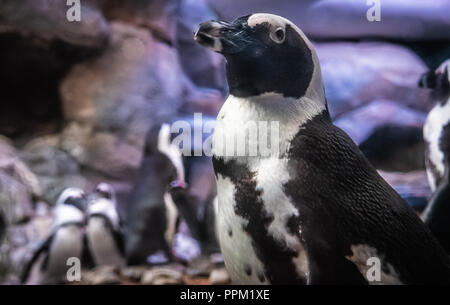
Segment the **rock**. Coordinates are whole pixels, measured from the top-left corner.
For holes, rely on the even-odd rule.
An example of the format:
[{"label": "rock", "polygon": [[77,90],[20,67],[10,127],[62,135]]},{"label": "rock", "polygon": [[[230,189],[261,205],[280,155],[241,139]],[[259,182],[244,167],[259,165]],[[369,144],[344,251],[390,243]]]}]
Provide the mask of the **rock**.
[{"label": "rock", "polygon": [[380,171],[381,176],[416,210],[421,211],[424,209],[427,203],[427,199],[431,196],[431,190],[428,184],[427,175],[425,169],[420,171],[414,171],[406,173],[396,172],[386,172]]},{"label": "rock", "polygon": [[209,276],[209,275],[214,268],[215,266],[211,261],[211,259],[207,256],[202,255],[198,257],[197,257],[191,261],[190,261],[187,269],[186,270],[186,274],[189,276]]},{"label": "rock", "polygon": [[80,1],[81,7],[81,20],[78,22],[69,22],[67,18],[67,12],[70,8],[65,1],[55,0],[24,0],[19,2],[12,0],[5,0],[0,3],[0,32],[6,32],[19,31],[24,34],[30,34],[46,40],[58,39],[72,44],[92,48],[102,48],[106,43],[109,36],[109,30],[108,25],[97,5],[97,1]]},{"label": "rock", "polygon": [[119,135],[108,132],[95,131],[90,128],[74,122],[68,125],[61,135],[61,149],[66,152],[71,156],[82,166],[90,170],[101,174],[105,177],[116,179],[131,181],[134,177],[135,172],[140,163],[142,155],[141,148],[137,145],[128,142]]},{"label": "rock", "polygon": [[206,0],[182,0],[179,14],[177,30],[177,41],[179,52],[180,60],[184,70],[196,86],[218,89],[224,96],[226,93],[225,63],[222,56],[201,46],[193,40],[193,34],[197,29],[200,23],[210,20],[217,19],[216,15],[210,8]]},{"label": "rock", "polygon": [[101,56],[90,62],[75,66],[63,81],[61,87],[64,117],[70,121],[75,121],[93,126],[96,130],[109,131],[132,143],[136,144],[139,150],[142,146],[144,137],[149,125],[159,121],[167,121],[176,114],[177,110],[183,102],[186,86],[186,79],[179,63],[178,56],[174,49],[152,38],[149,32],[143,29],[121,23],[115,22],[111,24],[111,43]]},{"label": "rock", "polygon": [[63,190],[68,187],[77,187],[84,188],[86,181],[82,176],[80,166],[76,160],[66,152],[59,147],[60,143],[60,139],[58,135],[39,137],[28,143],[24,148],[22,154],[22,158],[34,174],[38,177],[39,183],[42,189],[42,196],[45,201],[51,204],[55,204],[58,197]]},{"label": "rock", "polygon": [[377,127],[383,126],[389,124],[394,124],[400,126],[404,126],[421,128],[425,122],[426,114],[422,112],[411,109],[393,101],[385,100],[376,100],[368,104],[341,116],[334,121],[334,124],[344,130],[358,145],[364,142],[373,134]]},{"label": "rock", "polygon": [[119,271],[117,268],[109,266],[104,266],[95,269],[91,271],[85,273],[83,277],[83,281],[84,281],[91,285],[113,285],[120,284],[121,280],[119,275]]},{"label": "rock", "polygon": [[226,269],[224,268],[222,268],[218,269],[213,269],[209,277],[209,281],[211,285],[227,285],[231,283],[231,279]]},{"label": "rock", "polygon": [[140,282],[144,273],[145,273],[147,268],[144,266],[127,266],[121,270],[121,275],[126,278],[133,282]]},{"label": "rock", "polygon": [[389,171],[407,171],[423,169],[425,164],[424,159],[424,144],[422,132],[422,127],[426,118],[426,114],[409,108],[392,101],[384,100],[377,100],[341,116],[333,123],[344,130],[360,147],[363,152],[372,164],[377,168]]},{"label": "rock", "polygon": [[166,267],[157,267],[146,271],[143,275],[141,280],[141,284],[146,285],[180,285],[184,283],[182,273],[178,270],[172,268]]},{"label": "rock", "polygon": [[37,202],[34,216],[28,223],[11,224],[6,235],[5,241],[0,247],[0,268],[3,272],[0,272],[0,283],[7,284],[19,284],[19,275],[24,266],[31,258],[37,246],[48,236],[51,231],[53,220],[52,214],[48,206],[42,202]]},{"label": "rock", "polygon": [[98,57],[89,62],[77,65],[72,69],[62,83],[61,90],[64,117],[69,123],[61,135],[61,148],[68,153],[82,166],[84,171],[92,172],[112,180],[131,183],[141,161],[145,134],[150,127],[164,121],[170,122],[177,114],[178,109],[185,103],[190,93],[188,89],[189,82],[181,67],[176,50],[157,40],[145,29],[113,21],[111,25],[111,41],[106,50]]},{"label": "rock", "polygon": [[34,198],[41,196],[41,190],[37,178],[24,163],[19,157],[18,153],[7,138],[0,136],[0,214],[2,215],[3,231],[5,230],[7,224],[17,224],[28,220],[33,214],[33,206]]},{"label": "rock", "polygon": [[352,110],[360,106],[377,99],[385,99],[397,101],[403,105],[425,112],[429,111],[432,104],[428,100],[430,95],[424,90],[420,90],[417,85],[418,80],[427,69],[422,60],[411,51],[404,47],[389,43],[367,42],[356,43],[348,42],[338,42],[334,43],[317,43],[316,48],[320,60],[326,93],[331,114],[335,117]]},{"label": "rock", "polygon": [[150,29],[153,35],[162,41],[170,44],[174,44],[176,33],[177,13],[180,6],[180,0],[136,0],[132,1],[118,0],[109,0],[103,2],[103,10],[108,19],[115,20],[119,20],[123,22]]},{"label": "rock", "polygon": [[356,0],[319,0],[309,8],[306,17],[305,31],[313,37],[323,39],[357,39],[371,37],[376,37],[385,39],[408,40],[450,40],[450,20],[447,15],[450,10],[450,3],[445,0],[424,1],[418,0],[387,0],[381,1],[381,22],[368,22],[367,17],[367,11],[375,5],[367,5],[366,1]]}]

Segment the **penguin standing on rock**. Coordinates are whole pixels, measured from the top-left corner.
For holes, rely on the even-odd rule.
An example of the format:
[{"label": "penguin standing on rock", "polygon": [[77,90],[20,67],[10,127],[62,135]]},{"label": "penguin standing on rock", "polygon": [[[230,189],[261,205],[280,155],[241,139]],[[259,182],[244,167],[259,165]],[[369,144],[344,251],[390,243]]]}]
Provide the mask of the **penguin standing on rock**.
[{"label": "penguin standing on rock", "polygon": [[[84,213],[87,203],[85,194],[83,190],[75,188],[68,188],[62,192],[57,201],[55,209],[55,220],[53,227],[52,234],[40,245],[24,268],[21,278],[21,283],[57,284],[65,281],[67,272],[70,266],[67,265],[68,259],[74,257],[81,260],[83,256],[84,246],[83,240],[85,220]],[[36,283],[32,282],[29,274],[37,274]]]},{"label": "penguin standing on rock", "polygon": [[424,136],[426,143],[426,167],[430,185],[433,192],[433,195],[424,213],[424,220],[434,234],[444,247],[446,251],[450,254],[450,170],[450,60],[446,60],[436,71],[430,71],[422,77],[419,83],[420,87],[432,89],[432,97],[436,101],[436,105],[429,114],[425,123],[424,130]]},{"label": "penguin standing on rock", "polygon": [[87,224],[87,243],[90,255],[95,266],[113,266],[122,267],[125,263],[125,255],[123,234],[120,219],[117,210],[117,204],[114,190],[111,185],[104,183],[100,183],[95,190],[93,196],[88,205],[87,214],[88,219]]},{"label": "penguin standing on rock", "polygon": [[[201,44],[225,56],[227,63],[227,73],[230,95],[218,115],[213,140],[213,163],[217,179],[220,246],[228,272],[235,283],[256,284],[381,284],[450,283],[450,261],[444,251],[421,220],[371,165],[351,139],[341,130],[333,125],[328,111],[318,58],[312,45],[301,30],[291,22],[281,17],[268,14],[254,14],[239,18],[231,23],[214,21],[203,23],[195,34],[195,39]],[[379,278],[367,276],[372,256],[380,260]],[[269,139],[271,146],[269,150],[264,148]]]}]

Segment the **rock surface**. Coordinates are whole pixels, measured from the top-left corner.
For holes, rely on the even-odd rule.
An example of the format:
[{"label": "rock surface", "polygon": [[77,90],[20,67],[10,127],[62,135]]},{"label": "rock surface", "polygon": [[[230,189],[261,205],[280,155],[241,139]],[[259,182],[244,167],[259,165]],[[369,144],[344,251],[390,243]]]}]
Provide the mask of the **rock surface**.
[{"label": "rock surface", "polygon": [[221,268],[219,269],[214,269],[211,273],[209,277],[209,281],[211,285],[227,285],[231,283],[231,279],[226,269],[225,268]]},{"label": "rock surface", "polygon": [[176,23],[180,6],[181,0],[136,0],[132,1],[120,0],[103,1],[102,9],[106,17],[111,20],[119,20],[119,21],[135,25],[142,28],[146,28],[150,30],[150,32],[160,40],[170,44],[174,44],[176,37]]},{"label": "rock surface", "polygon": [[146,271],[142,276],[141,284],[146,285],[179,285],[184,283],[183,280],[182,272],[175,268],[165,267],[156,267]]},{"label": "rock surface", "polygon": [[25,35],[30,34],[46,40],[58,39],[73,44],[93,48],[101,48],[106,44],[109,37],[109,27],[102,13],[99,9],[97,0],[89,1],[80,1],[81,7],[81,20],[78,22],[69,22],[67,18],[67,12],[71,6],[66,5],[66,1],[54,0],[24,0],[19,2],[14,0],[5,0],[0,2],[0,32],[9,32],[18,30]]},{"label": "rock surface", "polygon": [[394,124],[399,126],[422,127],[426,118],[426,114],[422,112],[403,106],[399,103],[387,100],[376,100],[368,104],[352,111],[346,113],[334,121],[335,124],[346,132],[357,144],[361,144],[373,134],[377,127],[383,126],[389,124]]},{"label": "rock surface", "polygon": [[308,9],[305,27],[306,32],[315,38],[326,39],[355,39],[373,37],[388,39],[411,40],[450,40],[450,19],[448,15],[450,8],[450,3],[445,0],[424,1],[420,0],[386,0],[380,1],[381,22],[369,22],[366,16],[369,9],[375,5],[366,5],[366,1],[356,0],[322,0],[315,3]]},{"label": "rock surface", "polygon": [[60,147],[60,139],[58,135],[48,136],[38,138],[28,143],[23,149],[22,156],[25,162],[38,178],[39,184],[42,189],[42,196],[44,200],[50,204],[55,204],[58,197],[63,190],[68,187],[79,187],[84,188],[86,182],[85,178],[81,176],[81,169],[79,165],[72,156],[71,156]]},{"label": "rock surface", "polygon": [[358,43],[342,42],[334,43],[319,43],[315,44],[321,65],[327,98],[331,114],[335,117],[352,110],[360,106],[377,99],[385,99],[397,101],[403,105],[423,111],[428,111],[432,105],[428,101],[428,93],[418,88],[417,83],[422,74],[426,72],[427,68],[420,58],[407,48],[395,44],[376,42],[364,42]]},{"label": "rock surface", "polygon": [[206,0],[183,0],[181,6],[180,15],[178,19],[177,36],[177,41],[179,52],[180,60],[184,70],[196,86],[203,87],[218,89],[224,96],[226,93],[225,64],[223,56],[201,46],[193,40],[193,33],[197,30],[200,23],[210,20],[218,19],[216,15],[209,7]]},{"label": "rock surface", "polygon": [[19,157],[18,153],[7,138],[0,136],[0,210],[6,223],[12,224],[16,224],[24,222],[30,219],[33,215],[33,203],[35,198],[41,196],[41,189],[37,178],[23,162]]}]

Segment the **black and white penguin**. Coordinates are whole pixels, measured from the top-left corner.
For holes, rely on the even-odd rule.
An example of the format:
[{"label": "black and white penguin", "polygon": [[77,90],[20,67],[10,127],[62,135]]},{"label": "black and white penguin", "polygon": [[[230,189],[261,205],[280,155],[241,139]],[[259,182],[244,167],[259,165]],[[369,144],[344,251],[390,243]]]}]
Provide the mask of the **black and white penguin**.
[{"label": "black and white penguin", "polygon": [[86,235],[89,252],[95,266],[114,266],[121,267],[125,265],[125,254],[123,233],[119,216],[117,209],[117,203],[114,189],[110,184],[104,183],[100,183],[96,188],[94,192],[93,197],[89,202],[87,210],[87,230]]},{"label": "black and white penguin", "polygon": [[[333,125],[328,111],[318,58],[312,44],[298,27],[284,18],[268,14],[255,14],[239,18],[232,23],[211,21],[201,24],[194,37],[199,43],[225,56],[227,63],[227,73],[230,95],[218,115],[213,140],[213,163],[217,178],[220,244],[227,270],[235,283],[257,284],[377,284],[450,283],[450,261],[444,251],[420,219],[392,188],[381,177],[350,138],[341,130]],[[380,279],[366,276],[373,256],[381,262]],[[264,122],[271,126],[269,135],[264,127]],[[262,149],[270,139],[271,149]]]},{"label": "black and white penguin", "polygon": [[176,231],[178,216],[178,210],[170,192],[170,184],[177,180],[175,188],[180,188],[184,183],[184,170],[181,153],[178,147],[171,143],[170,125],[164,123],[162,126],[151,130],[147,135],[143,160],[127,208],[126,231],[126,248],[127,264],[132,265],[141,265],[149,263],[154,264],[167,262],[173,258],[172,251],[172,245]]},{"label": "black and white penguin", "polygon": [[432,96],[436,104],[427,117],[424,127],[424,136],[426,143],[426,165],[429,183],[433,193],[432,197],[424,213],[423,219],[450,255],[450,176],[449,178],[450,170],[450,60],[446,60],[436,71],[430,71],[421,78],[419,85],[424,88],[432,89]]},{"label": "black and white penguin", "polygon": [[85,218],[84,213],[87,203],[85,194],[83,190],[76,188],[68,188],[62,192],[57,201],[54,212],[55,218],[51,235],[40,245],[34,253],[31,259],[24,268],[21,278],[21,283],[36,284],[52,284],[61,283],[66,280],[66,275],[70,266],[67,265],[68,259],[74,257],[82,260],[84,248],[83,238],[84,234]]}]

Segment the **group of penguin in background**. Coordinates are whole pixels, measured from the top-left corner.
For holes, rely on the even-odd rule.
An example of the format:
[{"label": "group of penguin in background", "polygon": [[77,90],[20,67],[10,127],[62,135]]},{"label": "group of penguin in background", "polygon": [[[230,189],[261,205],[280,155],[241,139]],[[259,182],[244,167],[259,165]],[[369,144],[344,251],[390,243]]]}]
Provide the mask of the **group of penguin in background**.
[{"label": "group of penguin in background", "polygon": [[[69,267],[67,263],[69,258],[78,258],[83,269],[105,266],[121,267],[136,265],[157,265],[172,262],[186,263],[172,253],[174,238],[182,215],[192,233],[200,242],[205,240],[200,232],[202,223],[195,218],[195,201],[188,193],[184,177],[184,168],[181,153],[178,147],[172,145],[169,125],[165,124],[151,129],[146,138],[143,161],[126,208],[126,216],[123,221],[120,216],[115,192],[111,184],[101,182],[89,196],[80,188],[68,188],[61,193],[54,209],[54,222],[50,236],[36,248],[32,257],[22,270],[21,282],[25,284],[52,284],[65,282]],[[218,242],[212,239],[213,244]]]},{"label": "group of penguin in background", "polygon": [[123,233],[116,205],[115,193],[110,184],[100,183],[91,195],[87,196],[83,190],[78,188],[69,188],[63,191],[57,200],[54,212],[54,221],[51,235],[43,242],[38,247],[30,260],[25,266],[22,272],[21,283],[40,284],[48,284],[64,282],[68,267],[67,263],[69,258],[78,258],[83,264],[87,263],[99,266],[105,265],[120,266],[124,265],[124,252]]},{"label": "group of penguin in background", "polygon": [[[284,18],[268,14],[255,14],[238,18],[233,23],[212,21],[202,24],[195,34],[196,42],[226,56],[230,96],[219,113],[213,140],[213,162],[217,183],[214,218],[208,225],[217,228],[221,250],[226,267],[234,283],[247,284],[368,284],[365,274],[367,258],[374,255],[382,259],[382,284],[450,283],[450,185],[450,60],[445,62],[435,71],[429,71],[420,81],[420,87],[432,89],[437,104],[430,113],[424,127],[424,136],[427,144],[426,165],[433,195],[423,217],[426,226],[407,204],[379,175],[348,136],[332,124],[328,111],[318,58],[312,45],[300,29]],[[39,248],[25,269],[24,283],[34,266],[38,266],[46,281],[65,275],[67,257],[90,257],[95,265],[139,265],[152,263],[151,255],[161,254],[167,261],[176,260],[172,253],[172,244],[179,213],[185,219],[193,236],[199,239],[205,227],[199,226],[193,209],[188,209],[194,204],[186,187],[182,157],[178,148],[171,143],[168,124],[148,132],[142,165],[127,207],[125,235],[118,214],[113,189],[102,182],[88,199],[81,190],[69,189],[62,193],[55,207],[55,223],[52,235]],[[241,132],[246,120],[281,119],[281,148],[286,150],[284,157],[232,157],[215,154],[223,148],[217,139]],[[289,69],[289,78],[274,79],[273,75],[285,75]]]}]

